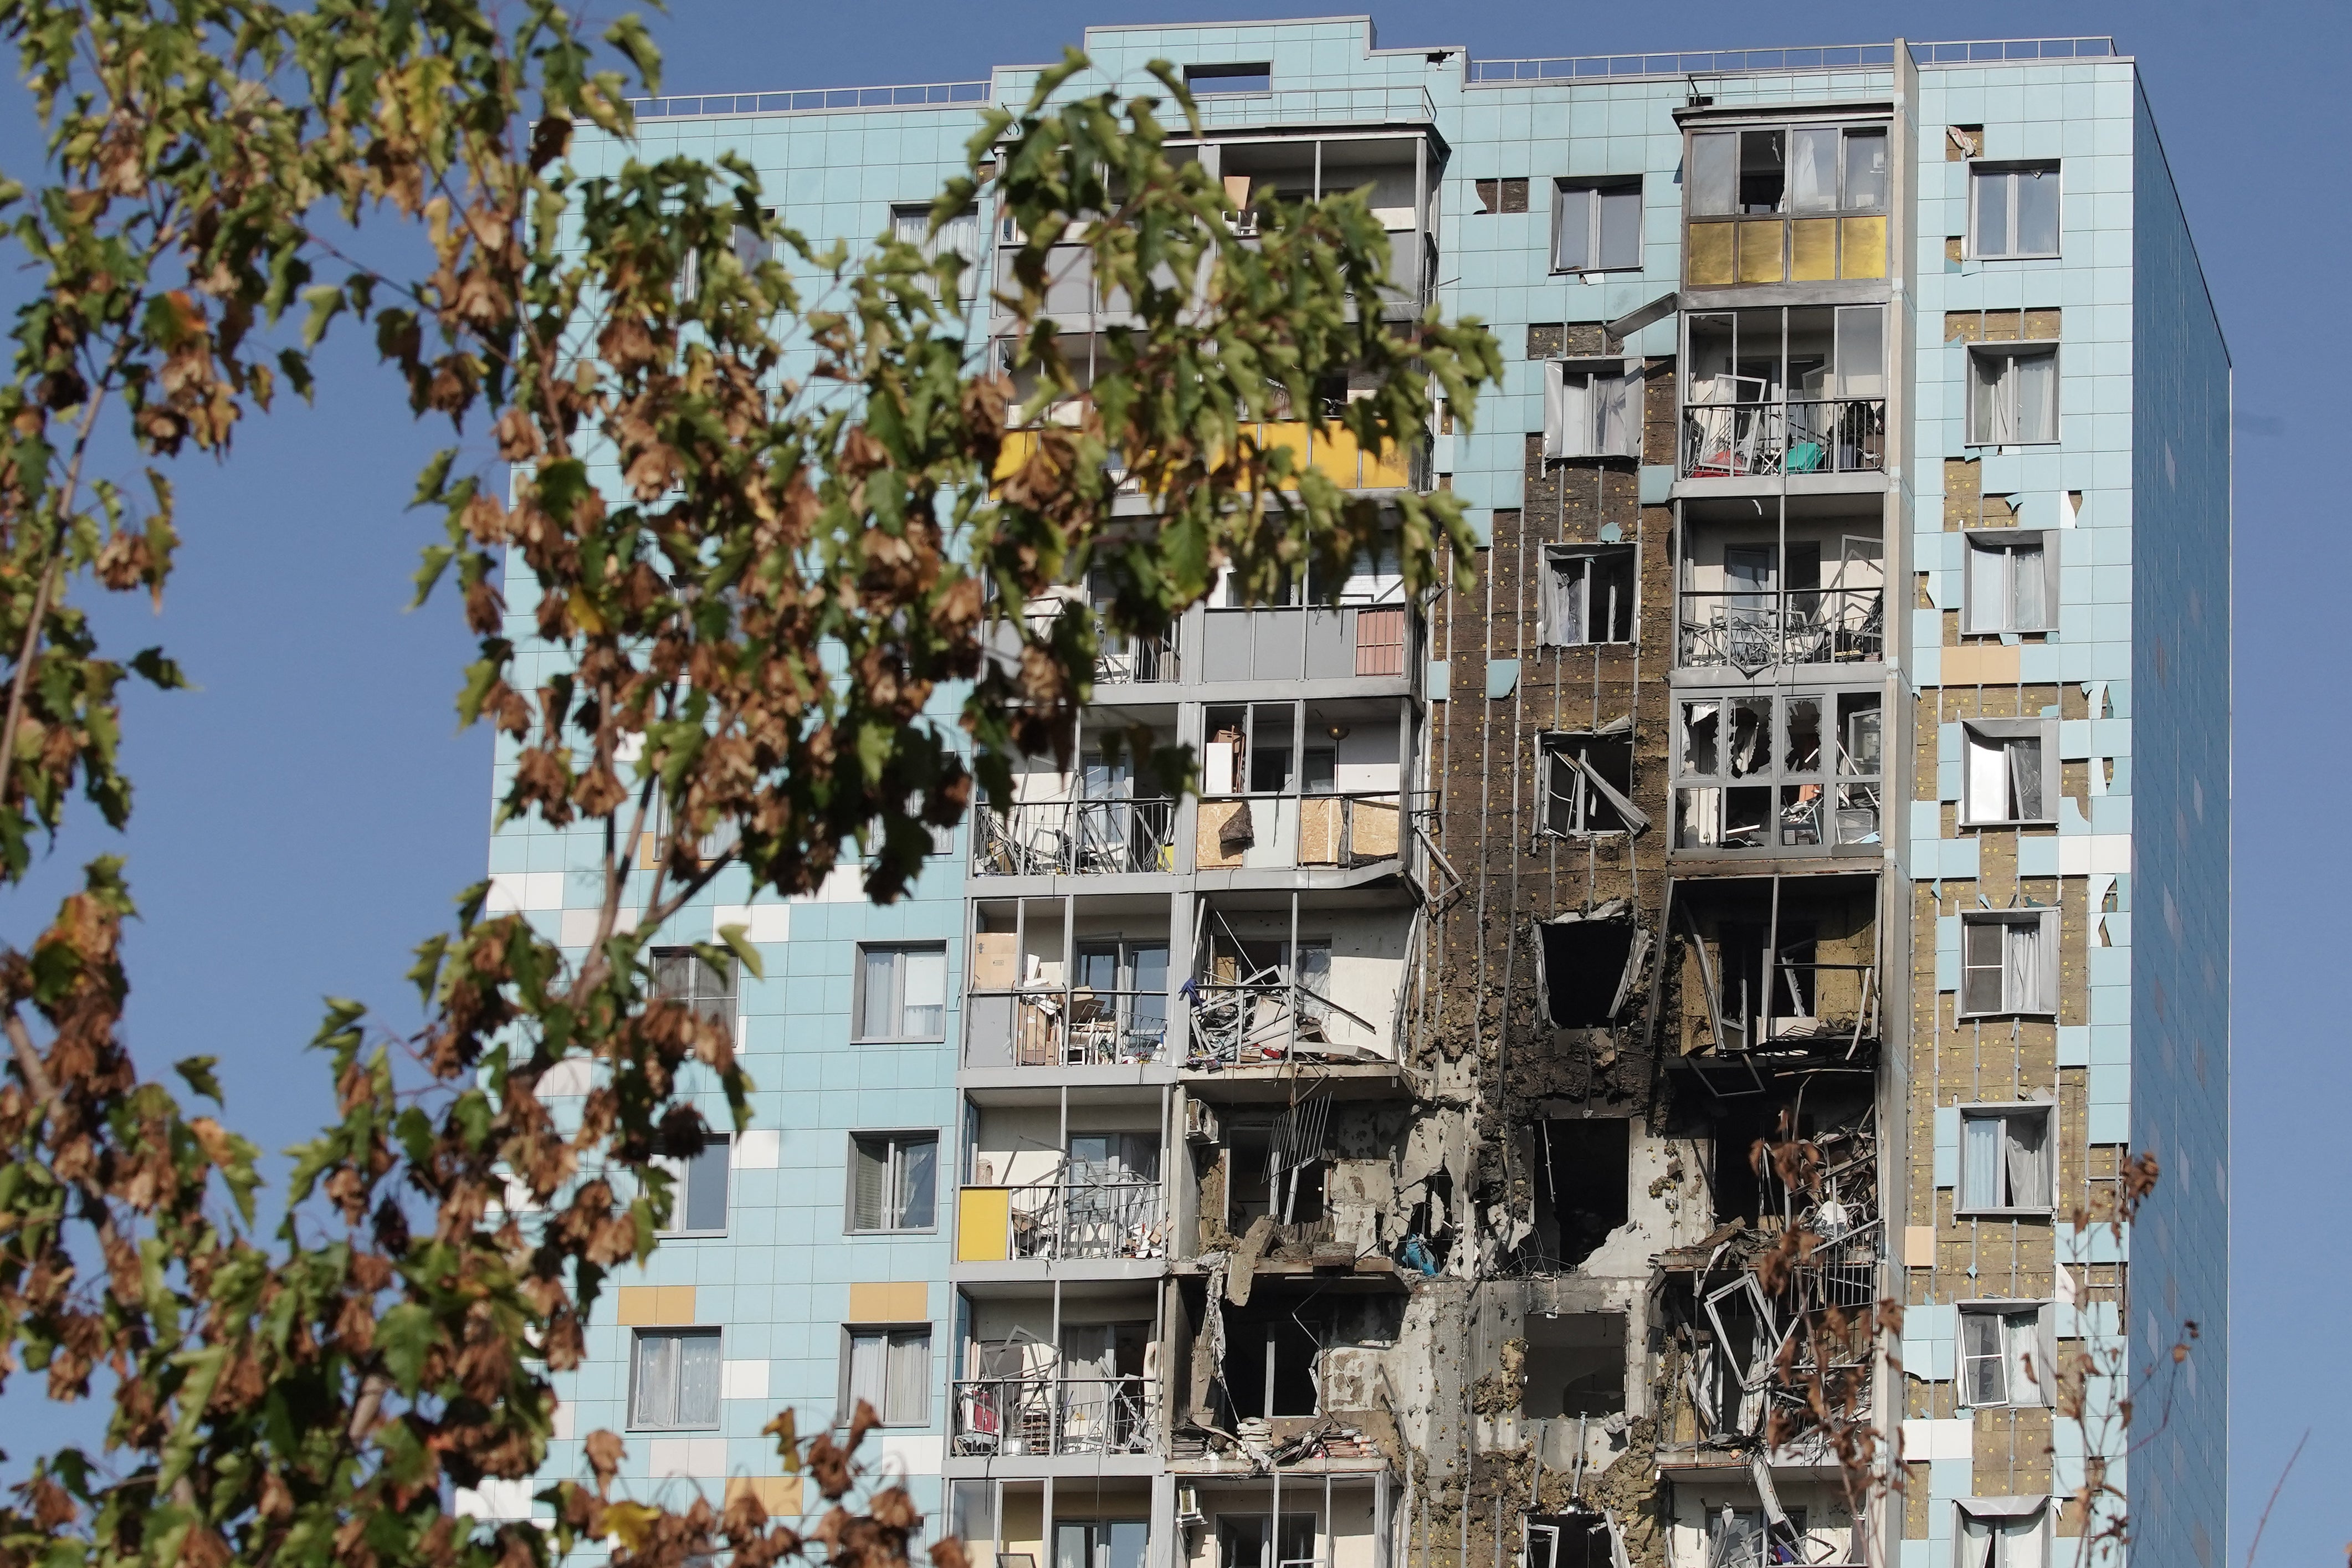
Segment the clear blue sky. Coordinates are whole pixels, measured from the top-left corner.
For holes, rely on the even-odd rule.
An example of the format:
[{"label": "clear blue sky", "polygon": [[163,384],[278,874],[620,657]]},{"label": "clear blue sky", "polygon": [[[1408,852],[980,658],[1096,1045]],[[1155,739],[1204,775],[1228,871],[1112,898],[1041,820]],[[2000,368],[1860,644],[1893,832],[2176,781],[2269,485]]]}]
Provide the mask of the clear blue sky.
[{"label": "clear blue sky", "polygon": [[[2352,47],[2352,8],[2287,3],[1871,5],[1822,0],[1801,10],[1690,0],[1674,6],[1414,3],[1376,8],[1383,45],[1465,45],[1483,57],[2107,33],[2140,62],[2235,360],[2238,394],[2235,1148],[2233,1563],[2299,1434],[2315,1429],[2263,1540],[2263,1563],[2336,1562],[2351,1534],[2352,1352],[2332,1329],[2352,1280],[2342,1193],[2315,1180],[2347,1170],[2343,1111],[2352,1094],[2335,985],[2347,973],[2340,888],[2352,882],[2352,844],[2287,797],[2291,780],[2333,797],[2351,756],[2343,697],[2321,679],[2338,665],[2345,607],[2307,605],[2297,588],[2345,568],[2344,503],[2326,499],[2320,460],[2352,432],[2344,275],[2352,247],[2341,72]],[[450,895],[481,872],[488,816],[487,741],[454,733],[452,698],[467,643],[451,605],[404,616],[405,579],[433,524],[402,506],[429,444],[370,354],[339,351],[324,368],[317,407],[293,406],[246,430],[231,465],[179,471],[185,545],[160,626],[142,609],[107,616],[122,647],[166,640],[204,689],[130,701],[127,762],[141,788],[127,851],[144,920],[131,936],[131,1040],[150,1071],[195,1051],[221,1056],[234,1121],[274,1148],[307,1134],[331,1109],[320,1063],[302,1053],[326,993],[361,995],[404,1024],[415,1012],[401,974],[410,944],[446,922]],[[677,0],[677,15],[655,20],[675,92],[976,79],[995,63],[1048,60],[1088,22],[1207,20],[1314,13],[1317,7],[1155,3],[843,5]],[[102,831],[73,833],[32,889],[0,902],[0,937],[21,943],[38,927],[70,868],[101,848]],[[63,1429],[21,1391],[0,1402],[0,1444],[18,1460]],[[26,180],[37,158],[26,97],[16,91],[0,115],[0,168]]]}]

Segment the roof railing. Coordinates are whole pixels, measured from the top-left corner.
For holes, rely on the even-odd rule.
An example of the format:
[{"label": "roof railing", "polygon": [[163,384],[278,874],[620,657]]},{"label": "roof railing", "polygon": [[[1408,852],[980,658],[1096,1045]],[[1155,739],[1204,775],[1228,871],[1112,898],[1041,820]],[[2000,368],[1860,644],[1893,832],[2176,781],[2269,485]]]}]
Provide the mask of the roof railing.
[{"label": "roof railing", "polygon": [[985,103],[992,100],[992,81],[985,80],[854,88],[803,89],[754,93],[691,95],[631,100],[631,106],[640,121],[725,115],[816,112]]},{"label": "roof railing", "polygon": [[[1874,44],[1480,60],[1470,61],[1468,80],[1475,86],[1552,81],[1857,70],[1886,68],[1895,63],[1894,44]],[[1914,63],[1921,67],[2113,58],[2120,53],[2111,37],[1912,43],[1909,47]]]}]

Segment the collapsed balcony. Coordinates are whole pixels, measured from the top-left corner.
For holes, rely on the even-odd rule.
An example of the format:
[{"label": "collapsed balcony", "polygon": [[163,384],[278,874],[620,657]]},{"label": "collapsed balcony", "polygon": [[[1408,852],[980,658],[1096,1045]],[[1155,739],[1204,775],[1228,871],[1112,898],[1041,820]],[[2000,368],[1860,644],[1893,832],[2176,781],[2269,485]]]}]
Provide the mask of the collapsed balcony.
[{"label": "collapsed balcony", "polygon": [[1135,747],[1139,732],[1149,735],[1154,749],[1176,744],[1173,714],[1165,708],[1088,709],[1079,721],[1073,769],[1060,772],[1050,758],[1022,759],[1030,764],[1013,773],[1012,800],[980,804],[974,814],[972,868],[976,876],[1094,876],[1163,872],[1174,868],[1177,803],[1138,770]]},{"label": "collapsed balcony", "polygon": [[963,1372],[952,1387],[951,1451],[957,1456],[995,1458],[1158,1454],[1162,1451],[1158,1370],[1160,1343],[1149,1297],[1119,1296],[1063,1300],[967,1300],[971,1335],[963,1348]]},{"label": "collapsed balcony", "polygon": [[1867,1065],[1864,1053],[1881,1038],[1876,875],[1827,872],[1816,875],[1675,880],[1670,886],[1672,963],[1680,973],[1680,1009],[1672,1021],[1676,1058],[1718,1094],[1762,1092],[1765,1073],[1815,1060]]},{"label": "collapsed balcony", "polygon": [[1200,899],[1196,975],[1184,988],[1192,1007],[1186,1066],[1197,1072],[1304,1060],[1340,1063],[1393,1060],[1400,993],[1414,922],[1409,910],[1356,896],[1278,893],[1228,893]]}]

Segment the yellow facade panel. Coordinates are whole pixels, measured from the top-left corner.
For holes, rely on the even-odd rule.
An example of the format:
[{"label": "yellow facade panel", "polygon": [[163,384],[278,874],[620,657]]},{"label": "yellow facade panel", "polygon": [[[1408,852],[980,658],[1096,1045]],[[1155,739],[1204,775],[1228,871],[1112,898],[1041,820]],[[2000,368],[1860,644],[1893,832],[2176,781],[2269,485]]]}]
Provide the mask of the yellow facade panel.
[{"label": "yellow facade panel", "polygon": [[1738,280],[1743,283],[1773,283],[1785,280],[1785,224],[1779,218],[1738,223]]},{"label": "yellow facade panel", "polygon": [[1800,281],[1830,280],[1837,278],[1837,219],[1803,219],[1793,222],[1790,279]]},{"label": "yellow facade panel", "polygon": [[1842,233],[1842,275],[1848,279],[1880,279],[1887,276],[1887,220],[1884,216],[1840,219]]},{"label": "yellow facade panel", "polygon": [[962,1189],[959,1199],[957,1230],[957,1259],[965,1262],[1005,1261],[1009,1256],[1010,1217],[1010,1189],[999,1187],[969,1187]]},{"label": "yellow facade panel", "polygon": [[1693,286],[1726,286],[1737,281],[1734,256],[1735,226],[1727,222],[1686,225],[1686,277]]}]

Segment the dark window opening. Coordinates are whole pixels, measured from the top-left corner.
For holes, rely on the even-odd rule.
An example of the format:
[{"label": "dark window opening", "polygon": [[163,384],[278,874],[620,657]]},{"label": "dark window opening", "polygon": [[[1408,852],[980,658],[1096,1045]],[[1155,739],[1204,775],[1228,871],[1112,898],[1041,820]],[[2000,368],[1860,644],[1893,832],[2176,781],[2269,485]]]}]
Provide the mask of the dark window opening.
[{"label": "dark window opening", "polygon": [[1637,929],[1631,919],[1586,919],[1557,920],[1538,924],[1539,974],[1549,1020],[1555,1027],[1597,1027],[1608,1026],[1619,1015],[1630,994],[1642,955],[1636,950]]},{"label": "dark window opening", "polygon": [[1809,923],[1782,919],[1778,929],[1780,943],[1768,994],[1765,960],[1769,929],[1764,923],[1727,921],[1718,923],[1719,956],[1717,969],[1718,1006],[1731,1046],[1747,1047],[1771,1037],[1773,1021],[1818,1017],[1815,931]]},{"label": "dark window opening", "polygon": [[1750,214],[1770,214],[1781,211],[1786,182],[1785,132],[1778,129],[1741,132],[1739,156],[1739,211]]},{"label": "dark window opening", "polygon": [[1626,1366],[1626,1321],[1622,1313],[1530,1314],[1525,1321],[1526,1353],[1522,1407],[1528,1417],[1583,1417],[1597,1419],[1623,1411]]},{"label": "dark window opening", "polygon": [[1313,1514],[1286,1514],[1282,1515],[1276,1563],[1267,1562],[1265,1550],[1267,1520],[1263,1516],[1220,1516],[1218,1527],[1219,1560],[1224,1568],[1279,1568],[1279,1564],[1312,1563],[1317,1560],[1316,1544],[1317,1520]]},{"label": "dark window opening", "polygon": [[1551,1515],[1528,1514],[1525,1521],[1528,1542],[1527,1568],[1613,1568],[1612,1539],[1606,1521],[1601,1516],[1580,1511]]},{"label": "dark window opening", "polygon": [[1630,1122],[1622,1119],[1546,1119],[1536,1129],[1541,1184],[1535,1196],[1538,1237],[1561,1266],[1571,1268],[1582,1264],[1629,1216]]},{"label": "dark window opening", "polygon": [[1319,1413],[1319,1355],[1328,1333],[1328,1319],[1279,1307],[1262,1310],[1224,1308],[1226,1348],[1223,1382],[1230,1420],[1314,1415]]},{"label": "dark window opening", "polygon": [[1185,67],[1184,79],[1187,89],[1196,95],[1260,93],[1271,91],[1271,62],[1237,63],[1192,65]]},{"label": "dark window opening", "polygon": [[1323,1163],[1313,1159],[1280,1170],[1275,1156],[1274,1128],[1268,1123],[1233,1126],[1229,1137],[1228,1228],[1240,1235],[1258,1217],[1271,1215],[1278,1226],[1320,1221],[1324,1214]]},{"label": "dark window opening", "polygon": [[1756,1222],[1760,1216],[1764,1186],[1759,1163],[1765,1158],[1763,1142],[1779,1136],[1779,1111],[1777,1107],[1753,1102],[1728,1102],[1716,1120],[1713,1141],[1712,1180],[1717,1219]]}]

